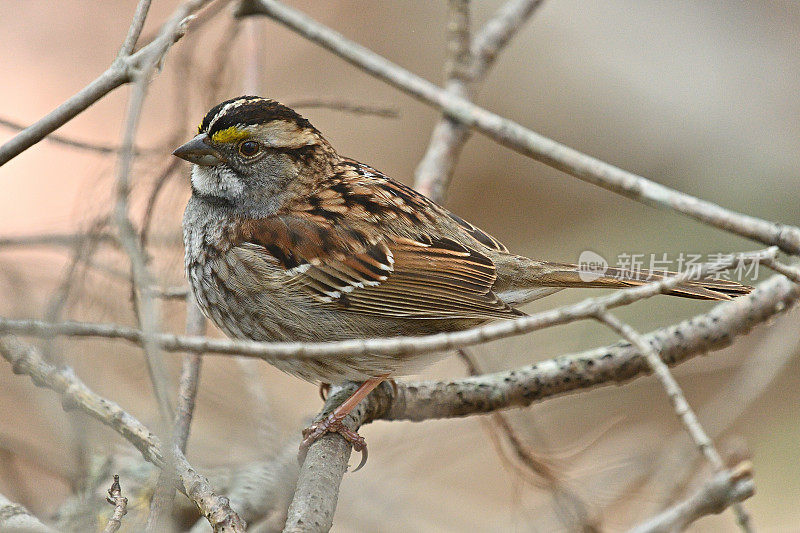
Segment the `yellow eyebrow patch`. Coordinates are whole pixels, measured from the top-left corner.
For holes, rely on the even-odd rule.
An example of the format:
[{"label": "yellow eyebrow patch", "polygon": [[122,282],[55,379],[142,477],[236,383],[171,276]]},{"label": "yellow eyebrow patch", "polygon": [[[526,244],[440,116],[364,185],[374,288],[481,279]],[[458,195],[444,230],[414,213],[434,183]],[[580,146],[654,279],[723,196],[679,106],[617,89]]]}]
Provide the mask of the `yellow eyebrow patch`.
[{"label": "yellow eyebrow patch", "polygon": [[251,136],[249,131],[233,126],[230,127],[216,132],[212,135],[212,139],[214,142],[227,143],[231,143]]}]

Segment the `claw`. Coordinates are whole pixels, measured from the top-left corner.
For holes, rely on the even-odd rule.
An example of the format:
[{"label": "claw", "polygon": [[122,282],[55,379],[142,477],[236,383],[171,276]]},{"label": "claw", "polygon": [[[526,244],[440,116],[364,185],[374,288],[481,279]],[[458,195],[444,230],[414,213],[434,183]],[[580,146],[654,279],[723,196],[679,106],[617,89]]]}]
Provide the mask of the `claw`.
[{"label": "claw", "polygon": [[320,383],[319,390],[319,394],[321,398],[323,401],[327,401],[328,396],[331,386],[329,383]]},{"label": "claw", "polygon": [[298,462],[302,464],[307,454],[308,450],[313,443],[327,433],[338,433],[351,444],[353,450],[361,452],[361,460],[358,466],[353,472],[358,471],[366,464],[368,453],[365,439],[356,432],[348,428],[342,424],[342,418],[338,417],[332,412],[327,417],[303,430],[303,440],[300,445],[298,456]]},{"label": "claw", "polygon": [[365,443],[360,449],[353,445],[353,450],[361,452],[361,460],[359,464],[352,472],[354,473],[358,471],[366,464],[368,456],[368,450]]}]

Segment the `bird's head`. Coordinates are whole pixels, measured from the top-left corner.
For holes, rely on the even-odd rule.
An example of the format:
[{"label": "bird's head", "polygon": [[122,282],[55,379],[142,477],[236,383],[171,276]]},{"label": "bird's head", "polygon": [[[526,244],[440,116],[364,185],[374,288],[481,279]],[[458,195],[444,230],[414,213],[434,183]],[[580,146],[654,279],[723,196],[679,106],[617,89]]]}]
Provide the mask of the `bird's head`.
[{"label": "bird's head", "polygon": [[293,110],[275,101],[253,96],[243,96],[222,102],[211,109],[203,119],[194,138],[175,150],[172,154],[194,164],[191,177],[193,194],[221,200],[242,211],[257,211],[264,215],[274,212],[291,192],[293,184],[302,184],[327,173],[336,155],[328,143],[311,123]]}]

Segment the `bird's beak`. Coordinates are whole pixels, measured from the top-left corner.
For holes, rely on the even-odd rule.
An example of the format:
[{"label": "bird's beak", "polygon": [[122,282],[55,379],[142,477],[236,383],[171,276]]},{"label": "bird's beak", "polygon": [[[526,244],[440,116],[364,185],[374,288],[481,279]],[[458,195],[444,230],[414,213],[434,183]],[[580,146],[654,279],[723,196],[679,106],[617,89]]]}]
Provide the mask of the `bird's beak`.
[{"label": "bird's beak", "polygon": [[208,144],[209,138],[206,133],[201,133],[188,142],[176,149],[173,153],[173,155],[195,164],[202,166],[214,166],[225,162],[224,158]]}]

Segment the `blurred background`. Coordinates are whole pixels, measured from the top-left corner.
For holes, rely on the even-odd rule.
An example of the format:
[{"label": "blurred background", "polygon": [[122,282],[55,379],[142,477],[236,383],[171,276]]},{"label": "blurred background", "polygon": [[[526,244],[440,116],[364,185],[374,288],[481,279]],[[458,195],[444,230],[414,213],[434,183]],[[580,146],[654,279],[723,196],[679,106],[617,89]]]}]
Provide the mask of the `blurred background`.
[{"label": "blurred background", "polygon": [[[765,219],[797,224],[800,181],[800,5],[791,1],[728,2],[607,0],[603,2],[547,0],[501,55],[475,99],[478,104],[581,151],[674,188]],[[176,44],[150,90],[136,144],[144,153],[134,166],[133,213],[138,224],[148,219],[153,268],[165,288],[184,284],[179,220],[189,193],[187,163],[168,174],[172,150],[187,139],[210,106],[256,85],[260,94],[288,103],[319,99],[395,108],[398,118],[356,115],[328,109],[299,109],[340,151],[409,184],[439,114],[263,17],[238,25],[227,9]],[[370,461],[361,472],[345,475],[333,531],[568,531],[548,491],[526,481],[497,454],[480,418],[462,420],[371,424],[360,430],[370,444]],[[475,135],[463,152],[445,205],[500,239],[514,252],[543,259],[574,262],[589,249],[614,262],[621,254],[707,254],[757,249],[758,245],[667,212],[652,209],[574,179]],[[508,413],[512,425],[539,456],[547,458],[607,531],[626,529],[697,486],[709,475],[678,423],[663,390],[653,378],[560,398]],[[746,503],[760,531],[798,531],[800,520],[800,386],[797,334],[800,318],[796,309],[724,350],[677,367],[676,376],[721,450],[749,450],[755,464],[757,495]],[[6,52],[0,55],[0,119],[28,125],[40,118],[108,68],[124,38],[136,1],[0,1],[0,29]],[[37,388],[0,364],[0,492],[42,516],[51,516],[73,490],[81,489],[89,465],[106,454],[137,455],[115,433],[80,415],[65,414],[54,393]],[[321,405],[315,386],[285,375],[265,363],[207,356],[187,458],[201,470],[269,459],[297,441],[300,430]],[[134,323],[126,258],[112,247],[101,245],[86,259],[72,246],[32,246],[24,240],[0,246],[0,316]],[[73,234],[89,229],[110,212],[116,158],[44,140],[0,169],[0,238]],[[442,83],[446,49],[447,4],[443,1],[288,2],[354,40],[433,82]],[[159,418],[141,351],[120,342],[59,340],[40,345],[53,360],[70,365],[87,384],[154,428]],[[593,322],[583,322],[478,347],[472,351],[485,371],[508,369],[616,341],[615,336]],[[123,86],[56,132],[87,143],[119,145],[129,89]],[[658,297],[619,312],[636,328],[647,331],[708,310],[712,304]],[[451,356],[425,369],[421,379],[447,379],[466,375],[463,363]],[[172,13],[178,1],[154,1],[142,42]],[[736,531],[731,511],[696,522],[694,531]],[[562,292],[525,308],[534,311],[578,300],[596,292]],[[165,330],[182,332],[184,303],[164,303]],[[503,2],[473,1],[473,29],[478,30]],[[174,378],[178,374],[180,356],[166,356]],[[0,125],[0,143],[12,138],[15,130]],[[688,474],[663,459],[672,451]]]}]

